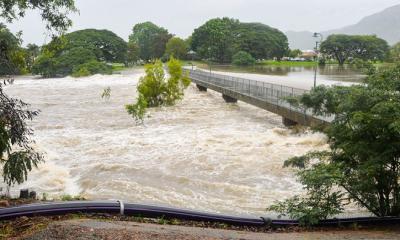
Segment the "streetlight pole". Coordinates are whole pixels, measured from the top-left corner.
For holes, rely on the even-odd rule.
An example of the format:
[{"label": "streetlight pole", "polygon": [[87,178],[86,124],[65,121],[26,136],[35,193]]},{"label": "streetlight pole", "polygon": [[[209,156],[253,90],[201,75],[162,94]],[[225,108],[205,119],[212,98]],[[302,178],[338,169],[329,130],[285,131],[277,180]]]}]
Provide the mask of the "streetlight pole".
[{"label": "streetlight pole", "polygon": [[318,42],[318,40],[316,40],[316,44],[315,51],[316,55],[315,60],[316,58],[316,64],[317,64],[314,68],[314,89],[317,85],[317,73],[319,62],[319,44],[322,43],[323,39],[323,35],[320,33],[315,32],[313,35],[314,38],[320,38]]},{"label": "streetlight pole", "polygon": [[208,58],[209,62],[209,64],[210,76],[212,71],[211,66],[212,62],[211,61],[211,47],[209,47],[208,50],[209,60]]},{"label": "streetlight pole", "polygon": [[191,56],[191,60],[192,70],[194,70],[194,65],[193,60],[194,62],[194,55],[197,53],[192,50],[191,50],[187,53]]}]

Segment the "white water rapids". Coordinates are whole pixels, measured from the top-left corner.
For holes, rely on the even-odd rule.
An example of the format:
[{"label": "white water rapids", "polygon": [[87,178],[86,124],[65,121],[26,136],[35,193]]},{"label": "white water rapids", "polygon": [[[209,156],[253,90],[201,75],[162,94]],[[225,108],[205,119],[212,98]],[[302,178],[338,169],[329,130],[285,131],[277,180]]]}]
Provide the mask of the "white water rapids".
[{"label": "white water rapids", "polygon": [[[135,203],[153,203],[192,209],[232,214],[249,214],[257,216],[264,214],[265,208],[276,200],[280,200],[303,192],[301,187],[296,181],[292,170],[282,168],[283,162],[290,157],[303,154],[311,150],[320,150],[326,148],[326,139],[324,135],[309,132],[298,134],[284,128],[281,123],[281,117],[241,102],[237,104],[226,104],[218,93],[210,91],[206,93],[200,92],[193,86],[189,87],[183,100],[175,106],[150,110],[150,116],[143,125],[136,125],[134,121],[127,113],[124,106],[135,101],[136,85],[143,71],[136,70],[130,74],[105,76],[98,75],[85,78],[42,79],[18,78],[14,85],[6,87],[6,92],[13,97],[17,97],[31,104],[33,109],[41,109],[41,114],[32,123],[37,150],[44,153],[46,162],[30,174],[27,183],[13,188],[15,194],[20,188],[27,187],[54,197],[64,194],[81,195],[93,200],[120,199]],[[109,85],[111,89],[111,99],[107,101],[101,99],[101,94]]]}]

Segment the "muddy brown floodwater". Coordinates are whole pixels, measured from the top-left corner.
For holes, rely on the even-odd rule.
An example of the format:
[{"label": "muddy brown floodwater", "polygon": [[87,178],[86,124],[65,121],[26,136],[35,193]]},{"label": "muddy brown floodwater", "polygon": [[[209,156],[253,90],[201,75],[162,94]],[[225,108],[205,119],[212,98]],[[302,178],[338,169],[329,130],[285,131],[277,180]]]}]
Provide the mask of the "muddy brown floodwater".
[{"label": "muddy brown floodwater", "polygon": [[[18,78],[13,85],[6,88],[8,94],[32,104],[32,108],[41,110],[41,114],[32,124],[35,131],[36,149],[44,153],[46,161],[29,175],[29,179],[25,184],[13,188],[12,192],[16,194],[19,188],[30,187],[53,198],[64,194],[81,195],[94,200],[120,199],[135,203],[148,203],[230,214],[263,215],[267,206],[278,200],[302,193],[302,187],[297,183],[291,170],[282,168],[283,161],[291,157],[303,154],[311,150],[326,149],[326,137],[322,134],[307,132],[296,134],[283,127],[279,116],[243,103],[233,104],[226,104],[218,93],[212,92],[200,92],[193,86],[188,88],[184,100],[173,107],[152,109],[144,125],[137,125],[124,109],[125,104],[134,102],[136,94],[135,89],[138,79],[144,74],[142,69],[119,75],[104,76],[98,75],[84,78],[36,79],[29,77]],[[106,87],[111,87],[111,97],[109,101],[103,100],[100,95]]]}]

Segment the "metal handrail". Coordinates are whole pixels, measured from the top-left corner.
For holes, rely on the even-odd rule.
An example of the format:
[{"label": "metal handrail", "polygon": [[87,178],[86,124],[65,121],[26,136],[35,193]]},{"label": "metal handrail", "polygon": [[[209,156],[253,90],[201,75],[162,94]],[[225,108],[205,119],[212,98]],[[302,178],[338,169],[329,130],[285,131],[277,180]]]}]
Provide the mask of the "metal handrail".
[{"label": "metal handrail", "polygon": [[274,105],[288,109],[291,111],[303,114],[305,117],[310,116],[328,122],[332,122],[332,117],[316,116],[311,111],[296,107],[287,102],[288,101],[284,98],[301,96],[305,93],[309,92],[308,90],[260,81],[225,75],[208,72],[200,70],[196,70],[186,69],[192,79],[223,88],[228,89],[237,93],[264,101]]}]

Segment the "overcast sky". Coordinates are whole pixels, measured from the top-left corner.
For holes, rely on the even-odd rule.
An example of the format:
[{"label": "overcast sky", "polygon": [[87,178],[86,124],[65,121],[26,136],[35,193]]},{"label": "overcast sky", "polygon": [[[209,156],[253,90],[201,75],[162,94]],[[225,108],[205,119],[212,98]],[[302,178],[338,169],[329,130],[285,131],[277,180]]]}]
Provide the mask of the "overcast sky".
[{"label": "overcast sky", "polygon": [[[260,22],[285,31],[290,30],[301,31],[305,30],[314,31],[320,31],[333,29],[356,23],[363,17],[380,11],[393,5],[400,4],[400,0],[270,0],[76,0],[76,4],[81,13],[70,16],[75,24],[71,30],[75,30],[87,28],[110,29],[125,39],[127,39],[134,24],[146,21],[151,21],[166,28],[172,33],[183,38],[189,36],[193,30],[211,18],[225,16],[238,19],[245,22]],[[24,44],[32,42],[40,45],[48,41],[43,23],[37,13],[30,11],[25,18],[10,25],[11,30],[15,32],[21,30],[23,31]]]}]

